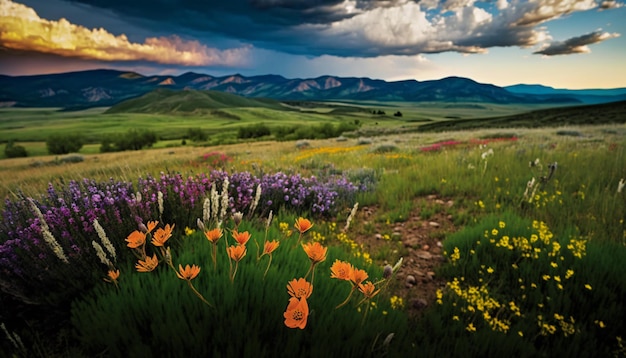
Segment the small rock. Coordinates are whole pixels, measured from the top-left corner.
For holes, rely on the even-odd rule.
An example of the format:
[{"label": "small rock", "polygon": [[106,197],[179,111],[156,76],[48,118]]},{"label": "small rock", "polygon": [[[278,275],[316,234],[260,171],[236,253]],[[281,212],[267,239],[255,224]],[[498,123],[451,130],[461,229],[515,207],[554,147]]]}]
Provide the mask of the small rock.
[{"label": "small rock", "polygon": [[436,228],[440,227],[440,224],[436,222],[432,221],[431,221],[427,224],[430,226]]},{"label": "small rock", "polygon": [[380,240],[384,237],[382,235],[378,233],[378,234],[375,235],[376,240]]},{"label": "small rock", "polygon": [[444,203],[444,201],[440,199],[435,200],[435,203],[438,204],[443,205]]},{"label": "small rock", "polygon": [[454,201],[450,200],[448,200],[446,204],[447,204],[448,207],[452,207],[454,205]]},{"label": "small rock", "polygon": [[416,256],[422,259],[426,260],[430,260],[432,259],[432,255],[429,252],[425,251],[418,251],[416,254]]},{"label": "small rock", "polygon": [[417,276],[424,277],[425,275],[425,273],[421,271],[417,270],[415,270],[414,273]]},{"label": "small rock", "polygon": [[435,272],[431,271],[430,271],[426,273],[426,276],[431,280],[433,280],[435,275]]},{"label": "small rock", "polygon": [[429,196],[428,194],[427,199],[432,200],[436,199],[437,197],[437,195],[432,194],[430,195]]},{"label": "small rock", "polygon": [[443,246],[443,245],[441,241],[437,241],[436,245],[440,248],[444,247]]},{"label": "small rock", "polygon": [[419,243],[419,238],[415,237],[411,237],[413,238],[409,238],[403,241],[405,247],[414,247],[418,245]]},{"label": "small rock", "polygon": [[405,284],[407,287],[411,287],[415,285],[417,282],[414,276],[412,275],[407,275],[406,279],[405,280]]},{"label": "small rock", "polygon": [[422,245],[422,250],[424,251],[428,251],[430,248],[431,247],[427,244],[423,244],[425,245]]}]

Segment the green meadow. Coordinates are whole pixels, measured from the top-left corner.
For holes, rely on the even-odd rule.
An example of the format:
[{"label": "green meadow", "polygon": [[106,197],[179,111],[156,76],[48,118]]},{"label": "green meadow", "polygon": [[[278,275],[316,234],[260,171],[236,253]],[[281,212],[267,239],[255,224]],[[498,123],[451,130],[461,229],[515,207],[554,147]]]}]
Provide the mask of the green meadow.
[{"label": "green meadow", "polygon": [[[520,116],[533,108],[513,106],[376,103],[320,103],[288,110],[269,108],[224,108],[199,115],[105,114],[105,108],[66,113],[50,109],[0,109],[0,141],[14,140],[28,149],[29,157],[0,160],[0,192],[7,203],[23,203],[28,196],[42,201],[49,184],[61,191],[72,180],[90,179],[104,183],[111,179],[139,184],[138,179],[163,173],[189,178],[214,170],[255,175],[278,173],[323,178],[339,175],[368,187],[339,203],[332,214],[320,216],[310,209],[293,209],[286,205],[270,214],[262,201],[255,210],[247,206],[241,224],[229,212],[219,220],[224,235],[213,245],[205,232],[218,227],[218,219],[196,220],[203,217],[203,207],[183,205],[182,195],[168,195],[163,208],[151,207],[152,216],[142,219],[160,221],[143,246],[132,248],[127,237],[138,227],[135,223],[103,227],[119,256],[109,267],[99,262],[95,251],[68,263],[56,259],[41,240],[49,282],[25,265],[19,268],[20,279],[3,277],[2,306],[16,309],[0,314],[4,329],[0,350],[6,356],[50,357],[195,356],[334,356],[405,357],[409,356],[494,357],[626,356],[626,277],[622,274],[626,255],[626,125],[619,115],[607,123],[555,121],[536,126],[542,111],[509,123],[490,126],[489,118]],[[239,127],[262,122],[270,127],[289,125],[305,126],[358,120],[361,127],[338,138],[276,142],[271,136],[250,142],[236,138]],[[117,133],[133,128],[149,128],[160,136],[155,148],[117,153],[97,153],[101,133]],[[89,139],[75,163],[45,153],[46,135],[69,131],[79,132]],[[416,222],[423,227],[442,216],[452,223],[411,244],[394,232],[397,227]],[[423,250],[437,262],[432,279],[407,288],[405,278],[419,271],[411,261]],[[367,272],[372,291],[352,281],[330,277],[337,259]],[[302,296],[291,306],[287,284],[298,277],[314,283],[304,309]],[[245,257],[237,260],[228,255],[229,247],[237,245],[234,231],[251,233]],[[201,128],[210,134],[207,142],[181,144],[187,128]],[[174,225],[168,244],[161,246],[149,242],[167,224]],[[313,260],[302,244],[318,244],[327,249],[321,262]],[[470,130],[433,126],[451,121],[483,124]],[[138,259],[145,262],[154,253],[159,265],[148,272],[137,272]],[[76,232],[74,239],[90,251],[96,235]],[[314,226],[300,234],[296,225],[300,216],[309,219]],[[201,267],[194,278],[181,273],[186,264]],[[273,254],[264,254],[265,243],[275,240],[281,243]],[[0,234],[2,244],[14,239],[5,223]],[[208,194],[209,203],[219,209],[223,200]],[[24,253],[23,262],[39,263]],[[426,204],[429,197],[439,198],[443,201]],[[372,115],[371,110],[385,110],[385,115]],[[107,274],[113,265],[120,277]],[[31,209],[21,220],[35,217]],[[19,296],[13,286],[24,288]]]}]

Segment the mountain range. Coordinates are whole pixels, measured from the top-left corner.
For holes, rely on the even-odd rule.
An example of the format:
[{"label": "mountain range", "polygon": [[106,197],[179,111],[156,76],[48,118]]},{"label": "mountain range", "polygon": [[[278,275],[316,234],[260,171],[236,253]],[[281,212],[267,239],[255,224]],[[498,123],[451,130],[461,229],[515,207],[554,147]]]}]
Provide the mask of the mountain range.
[{"label": "mountain range", "polygon": [[211,75],[188,72],[178,76],[168,76],[164,75],[146,76],[137,73],[103,69],[55,74],[27,76],[12,76],[0,75],[0,107],[57,107],[69,109],[96,107],[108,107],[129,99],[139,97],[157,89],[181,90],[186,89],[219,91],[250,98],[270,98],[275,100],[360,101],[457,102],[508,104],[529,104],[533,103],[573,105],[577,104],[614,102],[626,99],[626,88],[602,90],[562,90],[539,85],[519,85],[504,87],[480,83],[463,77],[449,77],[438,80],[424,81],[408,80],[390,82],[367,78],[324,76],[307,79],[290,79],[277,75],[243,76],[239,74],[217,77]]}]

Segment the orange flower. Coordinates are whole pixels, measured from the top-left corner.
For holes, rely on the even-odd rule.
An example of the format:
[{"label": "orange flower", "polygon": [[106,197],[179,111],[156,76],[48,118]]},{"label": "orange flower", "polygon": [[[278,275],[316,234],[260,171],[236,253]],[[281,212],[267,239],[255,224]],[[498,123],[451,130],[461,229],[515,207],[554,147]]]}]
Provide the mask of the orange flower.
[{"label": "orange flower", "polygon": [[299,279],[294,279],[288,283],[287,287],[289,295],[297,299],[310,297],[313,287],[311,283],[307,282],[303,277]]},{"label": "orange flower", "polygon": [[312,228],[313,224],[307,219],[300,217],[296,220],[296,221],[294,225],[295,228],[302,234]]},{"label": "orange flower", "polygon": [[174,223],[171,227],[168,223],[163,230],[163,228],[156,229],[158,230],[154,233],[154,235],[152,241],[151,241],[154,246],[164,246],[165,242],[172,236],[172,231],[174,227]]},{"label": "orange flower", "polygon": [[126,245],[130,248],[136,248],[140,247],[145,244],[146,234],[143,233],[137,230],[136,230],[130,234],[125,241],[129,243]]},{"label": "orange flower", "polygon": [[184,269],[183,269],[182,265],[179,264],[179,269],[177,273],[177,276],[181,279],[189,281],[193,279],[198,275],[200,271],[200,267],[196,265],[191,265],[193,266],[186,265]]},{"label": "orange flower", "polygon": [[148,221],[147,226],[147,230],[146,234],[152,232],[153,229],[157,226],[159,222],[157,221]]},{"label": "orange flower", "polygon": [[244,245],[240,245],[234,246],[234,245],[227,248],[228,256],[229,254],[230,258],[238,262],[246,255],[246,248]]},{"label": "orange flower", "polygon": [[316,264],[325,260],[326,258],[327,248],[325,248],[318,242],[314,242],[307,244],[302,244],[304,250],[312,262],[312,264]]},{"label": "orange flower", "polygon": [[204,232],[204,233],[206,237],[211,243],[216,244],[221,237],[222,237],[223,233],[222,229],[218,228],[215,228],[215,229]]},{"label": "orange flower", "polygon": [[233,237],[239,244],[240,245],[244,245],[247,243],[251,236],[249,232],[247,231],[240,233],[237,231],[233,231],[232,233]]},{"label": "orange flower", "polygon": [[263,254],[270,254],[279,246],[280,242],[275,240],[273,241],[266,241],[264,244],[264,249]]},{"label": "orange flower", "polygon": [[293,297],[290,298],[288,306],[284,314],[285,321],[284,322],[287,327],[292,328],[297,328],[304,329],[306,325],[309,312],[308,304],[305,298],[299,299]]},{"label": "orange flower", "polygon": [[154,254],[152,258],[148,257],[145,258],[145,261],[139,260],[135,267],[136,267],[137,271],[140,272],[148,272],[152,271],[156,268],[158,264],[158,260],[156,254]]},{"label": "orange flower", "polygon": [[358,285],[359,289],[364,295],[367,299],[371,299],[372,298],[380,292],[380,290],[375,291],[375,285],[371,282],[368,281],[367,283]]},{"label": "orange flower", "polygon": [[108,274],[108,279],[105,279],[106,281],[111,282],[116,282],[120,275],[120,271],[118,270],[109,270],[107,276]]},{"label": "orange flower", "polygon": [[352,273],[351,278],[350,278],[353,283],[358,286],[359,285],[368,278],[368,275],[366,271],[359,269],[353,269]]},{"label": "orange flower", "polygon": [[350,281],[351,279],[352,273],[354,269],[350,263],[343,261],[337,259],[331,267],[331,278],[335,278]]}]

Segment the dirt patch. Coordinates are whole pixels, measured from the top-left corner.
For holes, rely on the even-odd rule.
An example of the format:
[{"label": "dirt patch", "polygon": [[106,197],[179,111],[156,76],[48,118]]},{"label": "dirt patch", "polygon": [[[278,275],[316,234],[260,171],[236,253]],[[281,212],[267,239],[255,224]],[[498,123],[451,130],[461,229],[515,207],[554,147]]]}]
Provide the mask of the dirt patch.
[{"label": "dirt patch", "polygon": [[[445,260],[443,253],[442,242],[446,236],[456,230],[452,220],[452,216],[444,209],[454,207],[454,200],[439,197],[435,195],[424,196],[416,199],[414,208],[404,222],[390,223],[380,217],[378,208],[371,206],[360,209],[357,215],[357,219],[364,229],[357,232],[354,239],[357,243],[362,244],[365,251],[370,253],[375,260],[387,261],[392,267],[396,262],[389,262],[385,257],[403,257],[403,262],[390,287],[392,294],[402,297],[410,317],[418,317],[425,308],[433,304],[436,300],[436,290],[445,286],[445,280],[436,276],[436,270]],[[425,210],[430,212],[426,215],[422,215]]]}]

